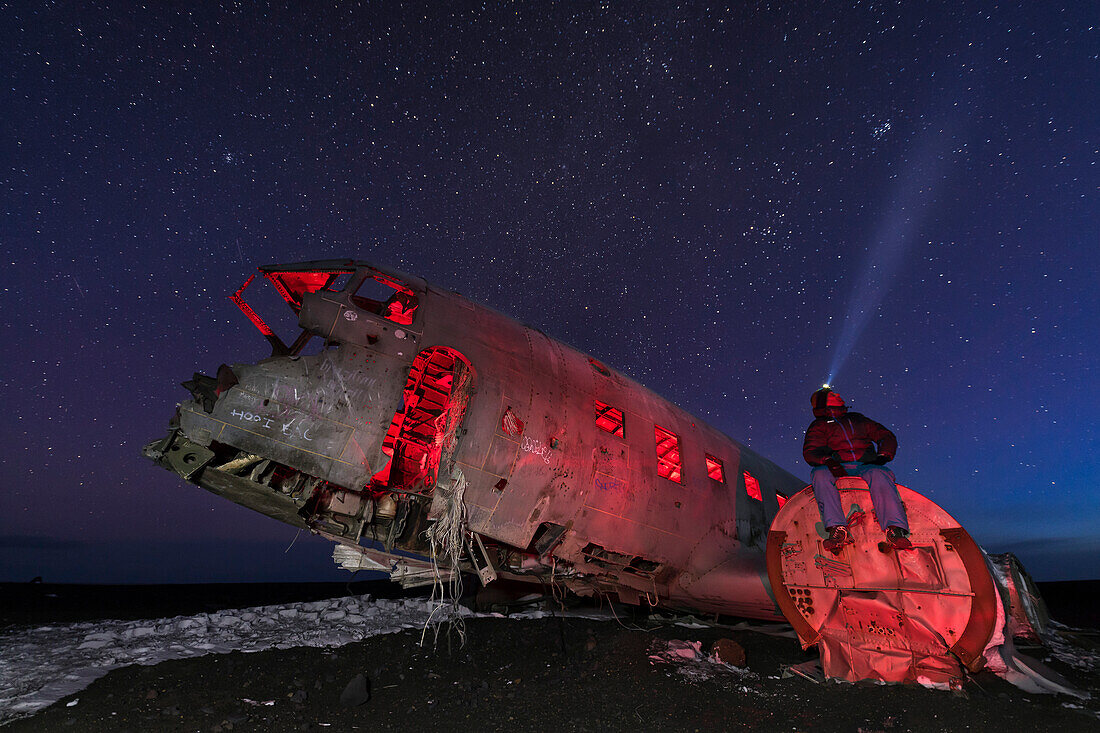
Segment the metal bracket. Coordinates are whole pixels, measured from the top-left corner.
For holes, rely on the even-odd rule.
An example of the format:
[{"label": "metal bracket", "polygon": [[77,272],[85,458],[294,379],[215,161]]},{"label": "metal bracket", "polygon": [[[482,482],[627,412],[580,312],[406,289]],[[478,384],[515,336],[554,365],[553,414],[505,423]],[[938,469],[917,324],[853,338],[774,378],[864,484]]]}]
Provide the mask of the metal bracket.
[{"label": "metal bracket", "polygon": [[163,461],[174,471],[186,480],[190,480],[211,462],[215,454],[205,447],[187,440],[179,440],[169,447],[165,453]]},{"label": "metal bracket", "polygon": [[497,573],[491,562],[481,537],[476,533],[468,531],[466,538],[467,554],[484,587],[498,578]]},{"label": "metal bracket", "polygon": [[153,442],[143,447],[142,454],[155,462],[161,462],[165,455],[165,452],[174,441],[179,431],[178,426],[170,429],[168,435],[164,438]]}]

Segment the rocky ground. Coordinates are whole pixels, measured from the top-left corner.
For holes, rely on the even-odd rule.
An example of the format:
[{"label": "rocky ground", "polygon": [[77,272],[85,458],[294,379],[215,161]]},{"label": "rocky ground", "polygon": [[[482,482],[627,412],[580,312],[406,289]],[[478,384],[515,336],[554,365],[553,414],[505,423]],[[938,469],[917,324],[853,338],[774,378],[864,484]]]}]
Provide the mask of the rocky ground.
[{"label": "rocky ground", "polygon": [[[1076,669],[1053,658],[1047,663],[1094,696],[1091,700],[1023,693],[995,676],[978,673],[959,694],[915,687],[816,682],[784,673],[788,666],[816,658],[815,652],[802,652],[795,640],[752,631],[642,624],[644,620],[602,621],[558,617],[533,620],[468,619],[465,646],[452,636],[421,648],[419,630],[390,634],[332,649],[298,648],[244,654],[236,652],[116,669],[86,688],[31,716],[4,726],[11,731],[440,730],[699,731],[747,729],[797,731],[1100,730],[1100,680],[1094,672]],[[744,648],[747,660],[742,670],[702,661],[658,662],[649,657],[667,649],[669,640],[697,641],[705,651],[721,638],[732,638]],[[1097,635],[1077,634],[1077,643],[1097,651]]]}]

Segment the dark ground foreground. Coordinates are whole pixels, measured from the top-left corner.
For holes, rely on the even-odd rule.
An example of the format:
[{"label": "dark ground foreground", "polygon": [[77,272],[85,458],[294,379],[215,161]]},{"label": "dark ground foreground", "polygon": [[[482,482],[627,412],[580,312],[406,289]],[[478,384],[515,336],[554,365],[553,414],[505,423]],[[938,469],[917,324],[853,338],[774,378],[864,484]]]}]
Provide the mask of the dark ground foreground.
[{"label": "dark ground foreground", "polygon": [[[1100,731],[1100,678],[1048,659],[1048,664],[1094,697],[1086,702],[1063,696],[1026,694],[987,672],[976,675],[959,694],[914,687],[813,682],[798,676],[782,677],[784,666],[816,658],[816,652],[802,652],[795,640],[753,632],[666,626],[639,631],[613,622],[550,618],[535,620],[481,619],[467,621],[468,641],[463,649],[442,639],[435,649],[418,647],[419,631],[381,636],[331,650],[306,648],[209,656],[114,670],[84,690],[32,716],[5,726],[5,731],[451,730],[474,731],[696,731],[753,729],[767,731]],[[344,586],[201,586],[121,591],[104,595],[90,588],[40,586],[35,590],[4,586],[0,620],[4,625],[120,616],[102,613],[124,594],[129,618],[142,618],[143,603],[152,617],[279,602],[316,599],[341,594]],[[704,650],[722,637],[735,639],[746,649],[748,676],[703,664],[710,676],[690,677],[681,672],[685,667],[652,663],[647,656],[669,638],[702,642]],[[369,699],[357,705],[341,703],[341,693],[361,674],[369,687]],[[1094,584],[1065,592],[1071,603],[1097,607],[1081,597]],[[352,590],[376,594],[394,586],[372,584]],[[1096,633],[1079,635],[1080,643],[1097,648]],[[27,603],[45,604],[28,617]],[[164,612],[164,604],[176,602],[173,612]]]}]

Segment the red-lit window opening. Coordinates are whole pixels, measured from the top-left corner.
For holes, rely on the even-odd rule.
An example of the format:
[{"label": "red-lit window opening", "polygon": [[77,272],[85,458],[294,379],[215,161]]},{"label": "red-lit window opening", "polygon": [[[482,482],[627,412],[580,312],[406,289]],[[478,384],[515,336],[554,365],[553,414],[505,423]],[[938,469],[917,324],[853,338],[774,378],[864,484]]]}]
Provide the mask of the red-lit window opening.
[{"label": "red-lit window opening", "polygon": [[622,411],[612,407],[596,399],[595,402],[596,425],[603,430],[621,438],[624,437],[624,419]]},{"label": "red-lit window opening", "polygon": [[718,459],[708,454],[705,455],[707,471],[709,478],[718,482],[724,483],[724,470],[722,462]]},{"label": "red-lit window opening", "polygon": [[371,313],[377,314],[400,325],[411,325],[418,305],[418,300],[410,289],[394,280],[379,274],[363,280],[351,298],[352,302],[358,307]]},{"label": "red-lit window opening", "polygon": [[782,508],[789,498],[781,493],[777,492],[776,496],[779,508]]},{"label": "red-lit window opening", "polygon": [[346,277],[352,270],[331,271],[327,270],[282,272],[274,271],[264,271],[260,268],[265,277],[272,283],[283,298],[296,313],[300,311],[303,294],[313,292],[323,288],[328,288],[338,277]]},{"label": "red-lit window opening", "polygon": [[655,426],[655,433],[657,460],[658,475],[681,484],[681,454],[679,437],[659,426]]},{"label": "red-lit window opening", "polygon": [[750,498],[758,501],[762,501],[762,494],[760,484],[756,478],[746,471],[743,475],[744,475],[745,484],[747,493]]},{"label": "red-lit window opening", "polygon": [[464,357],[455,350],[434,345],[418,354],[412,363],[403,394],[403,408],[396,412],[382,444],[382,453],[390,457],[390,461],[373,476],[372,487],[376,490],[429,491],[434,487],[442,457],[455,448],[456,435],[468,402],[472,385],[472,374]]}]

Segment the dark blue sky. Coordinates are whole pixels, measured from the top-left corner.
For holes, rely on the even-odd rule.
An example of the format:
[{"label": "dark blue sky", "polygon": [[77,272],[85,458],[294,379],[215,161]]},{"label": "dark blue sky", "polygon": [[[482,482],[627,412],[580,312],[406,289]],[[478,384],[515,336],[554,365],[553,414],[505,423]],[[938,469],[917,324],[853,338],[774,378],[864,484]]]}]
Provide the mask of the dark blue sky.
[{"label": "dark blue sky", "polygon": [[349,256],[392,266],[465,293],[606,361],[801,476],[809,476],[799,454],[812,392],[829,375],[850,404],[898,433],[898,479],[944,506],[990,551],[1016,550],[1038,579],[1100,577],[1100,463],[1097,453],[1100,132],[1097,16],[1089,3],[735,3],[733,7],[602,2],[486,4],[309,3],[309,11],[257,3],[0,3],[2,66],[0,245],[8,275],[0,291],[3,345],[0,493],[0,580],[152,581],[331,578],[327,543],[291,542],[295,531],[185,484],[140,457],[141,445],[161,436],[191,373],[268,355],[265,343],[227,299],[257,264]]}]

